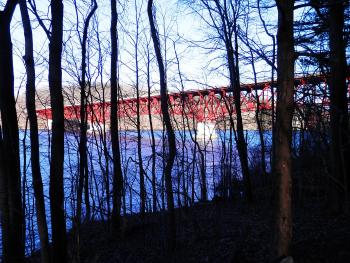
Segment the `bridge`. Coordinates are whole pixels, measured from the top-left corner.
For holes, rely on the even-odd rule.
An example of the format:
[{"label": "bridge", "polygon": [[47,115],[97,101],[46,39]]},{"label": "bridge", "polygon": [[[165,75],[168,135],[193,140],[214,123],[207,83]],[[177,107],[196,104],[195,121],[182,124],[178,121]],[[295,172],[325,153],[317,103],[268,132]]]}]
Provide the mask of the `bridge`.
[{"label": "bridge", "polygon": [[[218,121],[227,119],[235,115],[234,101],[232,89],[228,87],[223,87],[219,88],[212,88],[200,90],[190,90],[168,94],[169,109],[172,116],[187,116],[188,119],[193,120],[197,123],[214,123]],[[309,76],[305,77],[295,78],[295,106],[301,108],[307,105],[316,105],[323,108],[329,108],[329,93],[326,76]],[[273,96],[275,102],[277,97],[276,92],[277,83],[265,82],[258,82],[260,83],[246,84],[241,85],[241,107],[242,113],[256,112],[258,108],[261,111],[270,111],[273,106]],[[118,110],[118,117],[122,119],[125,118],[135,118],[137,114],[137,107],[139,107],[139,114],[142,116],[151,114],[153,116],[161,116],[161,99],[159,95],[149,97],[131,98],[123,98],[119,99]],[[87,118],[90,129],[97,125],[108,125],[110,118],[110,101],[95,101],[86,105]],[[64,105],[64,115],[66,120],[79,122],[80,116],[80,105]],[[42,108],[37,110],[37,114],[39,118],[47,120],[49,129],[51,128],[52,118],[51,108]],[[349,94],[350,92],[350,77],[348,79]]]}]

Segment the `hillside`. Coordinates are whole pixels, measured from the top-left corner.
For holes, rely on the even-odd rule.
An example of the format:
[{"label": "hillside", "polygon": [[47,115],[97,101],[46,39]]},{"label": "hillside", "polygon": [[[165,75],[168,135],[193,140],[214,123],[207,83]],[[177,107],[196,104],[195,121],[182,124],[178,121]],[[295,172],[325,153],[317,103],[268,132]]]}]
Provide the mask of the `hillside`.
[{"label": "hillside", "polygon": [[[143,221],[138,215],[124,217],[124,233],[122,239],[117,239],[112,236],[107,224],[97,221],[85,223],[81,230],[81,262],[91,263],[134,262],[191,262],[196,263],[203,262],[252,262],[270,262],[270,248],[273,236],[271,227],[273,217],[271,205],[264,201],[260,201],[251,206],[243,205],[236,202],[228,203],[216,202],[199,204],[192,208],[177,209],[176,214],[178,227],[177,232],[177,247],[172,253],[168,253],[164,242],[165,234],[165,218],[163,213],[148,214]],[[350,233],[349,216],[339,216],[325,215],[320,207],[309,204],[302,208],[295,208],[294,213],[294,228],[292,248],[292,254],[295,262],[323,262],[342,263],[347,262],[350,257]],[[69,247],[70,255],[72,254],[72,247]],[[30,262],[38,262],[32,258]]]}]

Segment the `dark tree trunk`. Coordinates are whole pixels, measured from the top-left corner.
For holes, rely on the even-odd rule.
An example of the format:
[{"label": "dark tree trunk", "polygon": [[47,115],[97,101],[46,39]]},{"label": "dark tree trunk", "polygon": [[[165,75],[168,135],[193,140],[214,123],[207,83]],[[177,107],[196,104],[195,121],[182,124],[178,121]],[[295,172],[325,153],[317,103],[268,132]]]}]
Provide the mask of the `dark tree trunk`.
[{"label": "dark tree trunk", "polygon": [[141,216],[144,216],[146,209],[146,199],[147,195],[145,185],[145,175],[143,167],[142,152],[142,138],[141,134],[140,113],[140,102],[139,97],[140,99],[139,80],[139,62],[138,57],[139,29],[139,19],[136,0],[135,2],[136,18],[136,29],[135,52],[135,60],[136,70],[135,68],[136,77],[135,75],[136,81],[136,86],[135,84],[136,92],[137,103],[136,114],[136,118],[137,140],[137,144],[138,162],[140,178],[140,195],[141,203],[140,210]]},{"label": "dark tree trunk", "polygon": [[260,106],[261,106],[257,88],[257,75],[255,66],[254,62],[254,58],[252,50],[250,50],[252,68],[254,77],[255,90],[256,102],[256,108],[255,117],[257,125],[259,135],[261,152],[261,167],[264,178],[265,181],[267,173],[266,169],[266,165],[265,148],[264,131],[263,130],[262,123],[260,115]]},{"label": "dark tree trunk", "polygon": [[0,143],[0,210],[1,221],[2,241],[2,259],[5,263],[10,262],[11,256],[11,251],[10,246],[11,242],[10,237],[11,239],[10,232],[10,220],[9,213],[8,198],[9,200],[7,189],[7,185],[8,185],[7,181],[6,161],[5,157],[4,144],[3,140],[2,127],[1,126]]},{"label": "dark tree trunk", "polygon": [[233,88],[234,97],[234,101],[237,119],[237,140],[238,154],[239,154],[245,189],[245,195],[246,199],[249,203],[253,201],[253,194],[252,190],[248,160],[247,144],[245,139],[244,132],[241,107],[241,94],[240,79],[239,60],[238,47],[239,49],[238,42],[238,36],[237,17],[234,21],[234,25],[233,29],[234,31],[235,45],[234,53],[235,63],[235,67],[231,69],[233,69],[234,85],[232,85],[232,71],[231,74],[231,85]]},{"label": "dark tree trunk", "polygon": [[[80,96],[80,130],[79,153],[80,158],[79,167],[79,180],[77,198],[77,221],[80,225],[81,219],[82,194],[85,182],[85,188],[89,187],[88,186],[88,176],[87,149],[87,100],[86,89],[87,85],[86,80],[86,67],[87,69],[86,60],[86,54],[88,33],[89,23],[97,8],[97,4],[96,1],[93,1],[93,5],[85,21],[82,40],[81,44],[82,50],[81,74],[81,78],[79,82],[80,88],[81,89]],[[85,196],[86,206],[89,206],[89,198]],[[86,220],[89,220],[88,209],[87,210]]]},{"label": "dark tree trunk", "polygon": [[33,184],[37,218],[37,222],[40,241],[41,249],[41,262],[46,263],[50,263],[49,250],[48,230],[46,218],[46,214],[42,178],[40,168],[40,154],[39,150],[38,127],[35,102],[35,69],[33,51],[33,41],[32,30],[26,2],[25,0],[20,0],[20,7],[24,31],[25,43],[25,54],[24,58],[25,62],[27,75],[26,94],[26,104],[30,126],[31,161]]},{"label": "dark tree trunk", "polygon": [[[272,51],[271,72],[271,82],[270,86],[271,94],[271,119],[272,141],[271,152],[270,161],[270,165],[274,170],[275,164],[274,166],[275,160],[275,108],[275,95],[274,91],[275,73],[276,49],[276,39],[275,35],[271,34],[268,29],[267,26],[266,22],[262,17],[260,4],[261,0],[258,0],[257,3],[258,7],[259,17],[263,25],[265,31],[267,35],[271,38],[272,42]],[[270,173],[274,174],[273,169]]]},{"label": "dark tree trunk", "polygon": [[293,12],[294,0],[282,0],[276,1],[278,9],[277,57],[278,69],[277,71],[278,81],[277,106],[276,111],[277,116],[276,123],[276,160],[274,169],[276,182],[276,202],[275,242],[274,247],[274,257],[286,256],[290,254],[290,247],[292,235],[291,185],[292,187],[291,166],[291,150],[292,128],[293,104],[294,82],[294,48],[293,25]]},{"label": "dark tree trunk", "polygon": [[[215,25],[216,29],[221,32],[221,37],[224,42],[226,50],[226,55],[229,73],[230,83],[230,87],[232,90],[234,99],[234,103],[237,121],[237,135],[236,139],[237,149],[240,161],[245,191],[244,192],[246,201],[250,203],[253,199],[248,162],[247,146],[245,140],[244,131],[241,108],[241,92],[239,72],[238,51],[238,31],[237,21],[238,17],[237,10],[232,10],[232,22],[229,18],[229,11],[225,2],[221,5],[219,1],[214,1],[221,20],[221,27],[219,28]],[[210,7],[206,4],[208,9]]]},{"label": "dark tree trunk", "polygon": [[153,212],[157,212],[157,202],[156,181],[156,152],[155,137],[153,128],[153,124],[151,110],[151,84],[150,61],[151,63],[150,59],[149,44],[147,47],[147,77],[148,97],[148,102],[147,106],[149,115],[149,119],[151,138],[152,159],[152,179],[151,177],[152,185],[152,202]]},{"label": "dark tree trunk", "polygon": [[[76,257],[76,261],[80,263],[80,255],[79,251],[80,243],[80,227],[82,218],[82,195],[84,186],[85,184],[85,199],[86,215],[85,219],[88,220],[90,219],[90,207],[88,185],[89,187],[89,181],[87,151],[87,100],[86,89],[87,85],[86,78],[87,64],[86,60],[88,31],[91,18],[92,18],[97,8],[97,4],[96,1],[92,1],[91,5],[91,9],[88,14],[84,22],[84,26],[82,40],[80,44],[82,49],[81,53],[82,57],[81,68],[81,74],[79,82],[80,88],[80,130],[79,153],[79,176],[77,194],[77,206],[75,227]],[[77,6],[74,8],[78,8]]]},{"label": "dark tree trunk", "polygon": [[120,231],[121,217],[120,213],[121,209],[121,205],[123,186],[123,178],[121,165],[120,148],[119,138],[118,115],[118,87],[117,72],[118,50],[118,39],[117,30],[118,16],[116,0],[111,0],[111,26],[110,30],[111,38],[111,103],[111,112],[110,116],[111,130],[112,150],[113,156],[113,200],[112,222],[113,228],[118,234]]},{"label": "dark tree trunk", "polygon": [[239,77],[239,73],[237,65],[233,62],[237,59],[234,58],[234,53],[231,41],[227,41],[226,45],[228,62],[230,77],[230,86],[233,91],[235,111],[236,111],[237,125],[236,129],[237,138],[236,136],[237,149],[240,161],[242,171],[245,193],[245,198],[248,202],[252,202],[253,198],[249,171],[248,162],[247,146],[245,140],[243,123],[241,109],[241,91]]},{"label": "dark tree trunk", "polygon": [[330,57],[330,79],[329,83],[330,91],[330,109],[331,131],[331,163],[332,173],[330,206],[334,212],[339,212],[344,209],[347,209],[349,171],[345,160],[349,160],[349,149],[348,112],[347,89],[346,80],[347,68],[345,50],[344,31],[344,4],[349,1],[330,0],[329,13],[329,35]]},{"label": "dark tree trunk", "polygon": [[49,46],[49,83],[51,103],[52,113],[52,128],[51,151],[50,182],[50,202],[51,214],[52,236],[52,258],[53,262],[67,262],[66,243],[66,227],[65,222],[64,199],[63,176],[64,150],[64,114],[62,90],[62,70],[61,66],[62,54],[63,26],[63,5],[62,0],[51,0],[51,11],[52,19],[51,23],[52,31]]},{"label": "dark tree trunk", "polygon": [[[140,122],[140,118],[139,89],[139,85],[138,66],[138,62],[136,62],[137,66],[136,72],[136,87],[137,107],[137,119],[136,123],[137,133],[137,146],[138,158],[138,162],[140,177],[140,195],[141,201],[140,212],[142,216],[145,214],[146,208],[146,197],[145,180],[145,176],[143,167],[142,154],[142,142]],[[136,56],[136,61],[137,59],[137,54]]]},{"label": "dark tree trunk", "polygon": [[166,192],[167,196],[168,216],[167,236],[168,240],[168,247],[171,251],[175,247],[176,237],[176,226],[174,209],[174,205],[172,185],[172,169],[176,153],[175,135],[173,129],[170,118],[168,107],[168,102],[167,87],[165,69],[162,56],[160,47],[160,43],[157,30],[155,24],[153,12],[153,0],[149,0],[147,9],[148,15],[151,31],[151,35],[153,42],[157,60],[159,70],[160,80],[161,109],[166,130],[168,142],[168,155],[164,173],[165,178]]},{"label": "dark tree trunk", "polygon": [[24,238],[23,231],[24,217],[22,208],[21,189],[20,163],[19,150],[19,142],[17,116],[14,95],[14,83],[12,42],[11,40],[10,25],[17,1],[7,1],[4,10],[0,12],[0,105],[2,127],[0,155],[1,159],[1,168],[0,173],[3,193],[1,203],[1,217],[3,233],[3,260],[5,263],[10,262],[24,262]]},{"label": "dark tree trunk", "polygon": [[[187,169],[187,173],[185,174],[185,163],[188,163],[188,149],[186,146],[186,120],[188,125],[188,117],[186,113],[185,106],[185,98],[182,98],[181,102],[182,106],[182,135],[183,133],[182,140],[182,156],[181,160],[182,176],[182,183],[183,199],[185,208],[189,207],[188,206],[188,185],[186,185],[186,175],[189,177],[189,169]],[[174,41],[173,43],[177,66],[178,74],[180,79],[181,87],[181,91],[183,92],[185,91],[182,74],[180,68],[180,63],[176,48],[176,42]],[[180,192],[180,177],[179,179],[179,194]],[[187,124],[187,128],[190,129],[190,128]],[[185,157],[185,152],[186,154],[186,160]]]}]

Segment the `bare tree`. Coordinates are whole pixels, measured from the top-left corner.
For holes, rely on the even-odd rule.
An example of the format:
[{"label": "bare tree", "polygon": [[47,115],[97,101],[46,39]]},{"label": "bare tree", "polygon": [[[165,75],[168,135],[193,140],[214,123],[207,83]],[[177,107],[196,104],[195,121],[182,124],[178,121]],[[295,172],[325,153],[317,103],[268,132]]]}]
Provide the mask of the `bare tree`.
[{"label": "bare tree", "polygon": [[176,224],[175,219],[174,204],[172,184],[172,169],[176,153],[175,134],[171,122],[169,112],[166,78],[164,64],[161,52],[160,43],[157,28],[156,30],[155,15],[153,12],[153,0],[148,0],[148,4],[147,9],[150,26],[151,33],[159,70],[160,84],[161,108],[163,119],[164,124],[165,124],[168,142],[168,154],[164,173],[165,179],[166,190],[168,211],[167,235],[168,243],[168,247],[171,251],[175,247],[176,237]]},{"label": "bare tree", "polygon": [[29,121],[30,123],[31,161],[33,184],[35,198],[35,202],[39,235],[41,248],[41,262],[46,263],[50,263],[49,250],[48,230],[46,218],[45,202],[44,198],[42,177],[40,167],[40,157],[38,133],[38,123],[36,114],[35,95],[35,68],[33,52],[33,41],[32,30],[27,5],[25,0],[20,0],[20,7],[23,25],[25,41],[25,54],[24,58],[26,66],[27,75],[26,94],[26,103]]},{"label": "bare tree", "polygon": [[[77,30],[81,47],[81,61],[80,74],[78,78],[80,89],[80,124],[79,157],[79,174],[77,194],[77,207],[75,223],[75,235],[76,249],[75,254],[77,262],[80,262],[80,255],[79,251],[80,243],[80,230],[82,207],[82,195],[85,184],[85,192],[86,220],[89,220],[90,216],[89,187],[89,174],[87,154],[87,111],[88,107],[87,102],[87,87],[88,85],[86,80],[87,70],[87,46],[89,25],[92,18],[98,7],[96,0],[92,0],[89,6],[89,10],[87,15],[83,22],[83,31],[81,37],[79,30]],[[77,17],[77,28],[79,25],[78,8],[79,8],[76,1],[74,1],[75,10]]]},{"label": "bare tree", "polygon": [[140,180],[140,198],[141,204],[140,211],[142,216],[144,215],[146,207],[146,199],[147,195],[145,185],[145,175],[143,166],[142,153],[141,128],[140,117],[140,94],[139,71],[139,49],[140,27],[140,23],[142,4],[139,8],[136,0],[134,1],[135,9],[135,25],[136,27],[135,38],[133,42],[135,50],[134,57],[135,55],[135,83],[137,103],[136,108],[136,118],[137,140],[138,164],[139,168]]},{"label": "bare tree", "polygon": [[151,149],[152,153],[151,158],[152,160],[151,169],[152,177],[151,175],[152,193],[152,208],[153,212],[157,212],[157,201],[156,180],[156,148],[155,139],[151,109],[152,105],[150,104],[152,103],[151,98],[151,64],[150,43],[151,39],[147,39],[145,50],[146,54],[146,67],[147,89],[148,93],[147,91],[148,100],[147,107],[148,111],[149,123],[151,138]]},{"label": "bare tree", "polygon": [[2,123],[0,141],[0,156],[1,198],[1,212],[3,249],[3,259],[5,263],[10,262],[24,262],[23,232],[24,216],[22,213],[21,184],[18,127],[14,93],[13,51],[12,46],[10,25],[14,11],[18,1],[9,0],[2,11],[0,11],[0,92],[1,93],[0,100],[1,122]]},{"label": "bare tree", "polygon": [[51,214],[52,236],[52,258],[53,262],[67,262],[66,241],[66,227],[64,205],[63,168],[64,160],[64,114],[62,88],[62,69],[61,65],[62,59],[63,27],[63,4],[62,0],[51,0],[51,30],[49,48],[49,84],[51,101],[52,119],[51,155],[50,178],[50,202]]},{"label": "bare tree", "polygon": [[240,66],[239,65],[239,45],[238,41],[239,29],[239,21],[242,10],[244,7],[243,1],[237,0],[238,1],[216,0],[212,1],[202,0],[199,3],[199,7],[203,9],[207,12],[208,18],[201,14],[200,15],[203,20],[214,32],[213,40],[221,42],[224,45],[227,65],[229,74],[230,85],[230,89],[233,93],[233,102],[236,115],[236,144],[241,166],[245,191],[245,197],[248,202],[252,202],[253,196],[251,186],[248,162],[247,146],[245,140],[241,106]]},{"label": "bare tree", "polygon": [[282,1],[276,1],[278,9],[277,58],[277,63],[278,67],[277,71],[278,81],[277,104],[276,112],[277,116],[276,123],[276,160],[274,169],[276,182],[277,191],[275,235],[274,256],[276,258],[289,255],[292,235],[292,221],[291,198],[292,174],[291,152],[292,130],[292,122],[294,98],[294,47],[293,24],[293,12],[294,0]]},{"label": "bare tree", "polygon": [[118,49],[118,36],[117,27],[118,21],[117,0],[111,0],[111,26],[110,30],[111,40],[111,74],[110,78],[111,86],[111,109],[110,113],[111,133],[113,160],[113,202],[112,221],[113,229],[119,232],[120,228],[120,219],[121,201],[123,189],[123,177],[121,164],[120,151],[118,120],[118,95],[119,83],[117,77]]},{"label": "bare tree", "polygon": [[347,89],[346,81],[347,71],[347,67],[345,51],[344,28],[344,7],[347,1],[331,0],[329,3],[329,36],[330,58],[330,81],[329,85],[330,91],[330,110],[331,132],[331,155],[332,181],[331,179],[332,191],[331,206],[337,212],[348,209],[348,196],[349,164],[346,164],[346,160],[348,160],[350,152],[349,139],[349,125]]}]

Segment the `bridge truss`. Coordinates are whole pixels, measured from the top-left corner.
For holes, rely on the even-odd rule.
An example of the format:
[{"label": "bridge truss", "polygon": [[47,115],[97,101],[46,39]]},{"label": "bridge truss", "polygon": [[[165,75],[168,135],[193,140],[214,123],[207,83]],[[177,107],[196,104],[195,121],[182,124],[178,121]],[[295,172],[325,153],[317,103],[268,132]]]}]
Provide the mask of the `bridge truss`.
[{"label": "bridge truss", "polygon": [[[174,116],[186,116],[199,122],[215,122],[227,119],[235,114],[233,91],[228,87],[193,90],[168,94],[168,98],[170,113]],[[321,76],[309,76],[311,77],[295,78],[295,108],[300,110],[306,107],[316,107],[325,111],[329,111],[329,90],[326,78]],[[241,108],[242,112],[255,112],[258,110],[271,111],[277,98],[276,90],[277,91],[276,83],[266,82],[261,82],[254,84],[245,84],[241,85]],[[152,97],[128,98],[119,99],[118,112],[118,118],[132,118],[136,116],[138,106],[140,115],[161,115],[161,100],[160,96],[150,96]],[[109,122],[110,116],[110,101],[95,101],[86,105],[87,118],[90,124],[97,122],[102,123]],[[80,105],[65,105],[64,110],[65,120],[79,120],[80,112]],[[50,120],[52,119],[51,108],[43,108],[36,111],[39,118]],[[348,78],[348,102],[350,91],[350,78]]]}]

